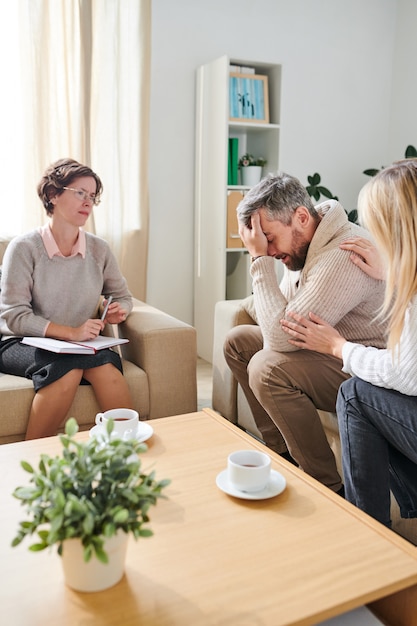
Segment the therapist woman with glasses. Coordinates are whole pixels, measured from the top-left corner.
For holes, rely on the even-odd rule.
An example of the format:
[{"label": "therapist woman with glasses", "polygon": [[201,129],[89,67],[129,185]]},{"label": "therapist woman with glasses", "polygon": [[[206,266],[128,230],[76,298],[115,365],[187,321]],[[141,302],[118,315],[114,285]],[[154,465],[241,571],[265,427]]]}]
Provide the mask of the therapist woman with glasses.
[{"label": "therapist woman with glasses", "polygon": [[[0,372],[30,378],[33,382],[35,394],[29,417],[26,440],[54,435],[65,418],[80,384],[91,384],[101,411],[117,408],[133,408],[129,388],[123,376],[121,360],[117,353],[109,349],[100,350],[94,355],[59,354],[21,344],[23,336],[47,337],[69,341],[83,341],[93,339],[99,335],[107,323],[116,324],[124,321],[132,309],[132,297],[107,242],[82,229],[95,206],[99,204],[103,185],[97,174],[89,167],[69,158],[59,160],[47,168],[38,185],[37,191],[49,218],[46,225],[12,240],[6,250],[3,261],[0,300]],[[111,303],[102,321],[100,314],[102,307],[111,299]]]}]

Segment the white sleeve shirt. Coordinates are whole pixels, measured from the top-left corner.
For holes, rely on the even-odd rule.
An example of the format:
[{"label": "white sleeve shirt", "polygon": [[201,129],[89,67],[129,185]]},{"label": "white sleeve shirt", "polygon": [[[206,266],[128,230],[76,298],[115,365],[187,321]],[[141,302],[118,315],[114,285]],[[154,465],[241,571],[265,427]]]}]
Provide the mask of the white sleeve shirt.
[{"label": "white sleeve shirt", "polygon": [[387,349],[379,349],[348,342],[344,344],[342,352],[343,364],[343,371],[378,386],[395,390],[406,395],[417,396],[417,295],[411,302],[406,312],[403,329],[399,344],[393,352]]}]

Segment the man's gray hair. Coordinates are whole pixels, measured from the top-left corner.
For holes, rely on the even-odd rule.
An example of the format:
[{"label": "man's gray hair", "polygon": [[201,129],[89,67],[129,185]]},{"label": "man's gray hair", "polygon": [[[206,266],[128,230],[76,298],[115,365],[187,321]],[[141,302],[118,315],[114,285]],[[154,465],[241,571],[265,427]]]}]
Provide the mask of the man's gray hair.
[{"label": "man's gray hair", "polygon": [[303,206],[307,208],[309,212],[314,218],[318,218],[318,214],[310,197],[306,189],[298,179],[283,172],[280,172],[276,175],[270,174],[263,179],[247,193],[237,207],[237,212],[238,220],[247,226],[251,225],[251,216],[261,208],[265,209],[267,220],[278,220],[286,225],[290,224],[294,213],[298,207]]}]

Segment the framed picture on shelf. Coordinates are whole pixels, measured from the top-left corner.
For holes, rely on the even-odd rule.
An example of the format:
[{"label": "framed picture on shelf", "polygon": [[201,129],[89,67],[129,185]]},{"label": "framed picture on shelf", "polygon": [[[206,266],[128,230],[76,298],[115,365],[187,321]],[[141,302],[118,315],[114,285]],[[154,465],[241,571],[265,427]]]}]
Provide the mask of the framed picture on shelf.
[{"label": "framed picture on shelf", "polygon": [[230,73],[229,82],[229,117],[230,121],[241,121],[259,123],[269,123],[268,86],[268,77],[263,75],[235,73]]}]

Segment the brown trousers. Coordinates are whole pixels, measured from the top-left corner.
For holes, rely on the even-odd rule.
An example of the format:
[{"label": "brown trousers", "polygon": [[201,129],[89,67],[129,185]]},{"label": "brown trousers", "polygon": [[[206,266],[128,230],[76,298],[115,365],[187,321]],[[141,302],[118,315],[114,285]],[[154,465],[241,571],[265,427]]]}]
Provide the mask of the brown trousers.
[{"label": "brown trousers", "polygon": [[258,428],[267,446],[278,453],[284,452],[287,448],[293,458],[303,470],[333,490],[338,491],[342,484],[336,465],[335,459],[327,440],[317,410],[335,412],[337,394],[340,384],[350,376],[342,372],[342,361],[334,357],[306,350],[282,353],[264,349],[260,327],[249,325],[235,326],[228,334],[224,348],[225,358],[236,379],[243,389]]}]

